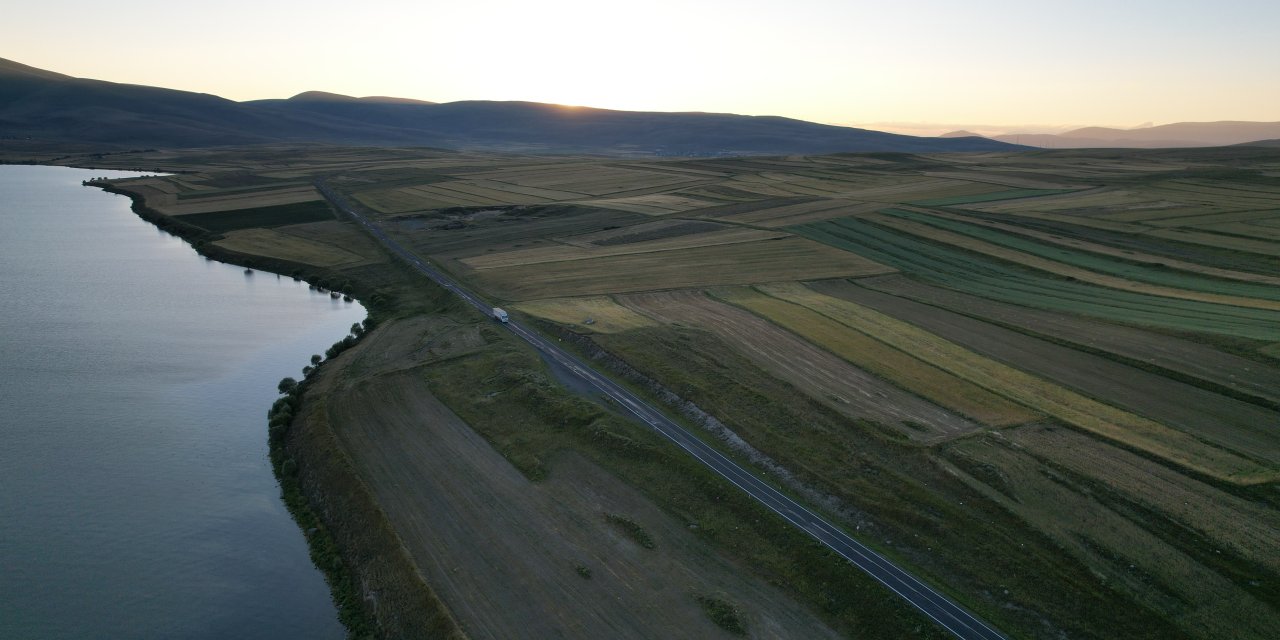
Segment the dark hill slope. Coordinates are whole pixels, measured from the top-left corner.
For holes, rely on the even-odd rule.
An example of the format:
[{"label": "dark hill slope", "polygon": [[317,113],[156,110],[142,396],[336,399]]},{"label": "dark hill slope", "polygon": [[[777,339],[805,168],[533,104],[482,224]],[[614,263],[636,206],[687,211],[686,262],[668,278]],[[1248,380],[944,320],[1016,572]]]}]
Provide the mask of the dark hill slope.
[{"label": "dark hill slope", "polygon": [[700,113],[636,112],[564,107],[539,103],[471,101],[435,104],[389,98],[357,98],[311,91],[289,100],[234,102],[213,95],[68,77],[0,59],[0,138],[126,146],[182,147],[277,142],[304,142],[409,146],[424,145],[476,149],[595,153],[659,153],[695,155],[860,152],[931,152],[1013,150],[1019,147],[991,140],[924,138],[819,124],[779,117]]}]

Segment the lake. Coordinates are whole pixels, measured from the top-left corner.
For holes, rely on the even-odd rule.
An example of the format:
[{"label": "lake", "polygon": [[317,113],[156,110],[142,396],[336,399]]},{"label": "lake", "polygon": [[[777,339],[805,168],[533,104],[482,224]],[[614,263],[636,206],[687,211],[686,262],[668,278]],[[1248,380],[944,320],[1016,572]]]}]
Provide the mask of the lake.
[{"label": "lake", "polygon": [[332,299],[290,279],[206,260],[185,243],[133,215],[128,199],[79,184],[90,177],[140,174],[54,167],[0,166],[0,621],[0,636],[7,638],[341,638],[345,636],[321,574],[310,563],[304,538],[284,507],[268,461],[266,416],[281,377],[301,377],[300,369],[366,316],[360,305]]}]

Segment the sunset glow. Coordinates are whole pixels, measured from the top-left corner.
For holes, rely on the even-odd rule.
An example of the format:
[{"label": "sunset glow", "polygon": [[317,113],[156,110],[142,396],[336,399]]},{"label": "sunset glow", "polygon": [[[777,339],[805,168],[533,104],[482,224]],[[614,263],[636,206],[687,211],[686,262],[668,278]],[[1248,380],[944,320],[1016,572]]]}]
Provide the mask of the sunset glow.
[{"label": "sunset glow", "polygon": [[526,100],[633,110],[710,111],[780,115],[831,123],[956,123],[1135,126],[1145,122],[1280,119],[1280,62],[1274,38],[1280,5],[1270,2],[1080,2],[1053,4],[986,0],[961,4],[936,0],[900,5],[856,1],[607,3],[564,0],[545,2],[274,2],[231,0],[213,8],[148,0],[104,13],[96,3],[64,0],[11,6],[0,28],[1,57],[77,76],[211,93],[237,100],[284,97],[311,89],[354,95],[393,95],[435,101]]}]

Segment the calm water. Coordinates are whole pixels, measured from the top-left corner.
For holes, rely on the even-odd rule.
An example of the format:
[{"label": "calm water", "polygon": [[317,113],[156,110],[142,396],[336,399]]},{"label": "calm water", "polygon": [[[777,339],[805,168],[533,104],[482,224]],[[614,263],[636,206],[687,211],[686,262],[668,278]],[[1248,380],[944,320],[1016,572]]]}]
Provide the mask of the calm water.
[{"label": "calm water", "polygon": [[87,177],[134,175],[100,170],[0,166],[0,638],[343,638],[322,576],[310,563],[303,538],[282,505],[267,459],[265,415],[280,377],[300,377],[300,368],[365,316],[359,305],[332,300],[288,279],[204,260],[184,243],[135,217],[126,198],[79,185]]}]

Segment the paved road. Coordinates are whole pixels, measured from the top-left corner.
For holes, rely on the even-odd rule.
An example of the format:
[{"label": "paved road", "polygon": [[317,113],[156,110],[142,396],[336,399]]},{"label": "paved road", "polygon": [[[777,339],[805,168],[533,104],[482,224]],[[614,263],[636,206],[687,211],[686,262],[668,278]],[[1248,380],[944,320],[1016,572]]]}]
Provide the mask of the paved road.
[{"label": "paved road", "polygon": [[[547,356],[590,383],[645,423],[757,500],[876,579],[954,635],[965,640],[986,640],[1005,639],[1003,635],[961,606],[749,472],[688,431],[628,390],[618,385],[551,341],[514,320],[504,326]],[[378,226],[358,211],[339,195],[320,182],[316,186],[337,207],[349,215],[388,248],[431,279],[459,296],[486,315],[491,315],[491,305],[392,239]]]}]

